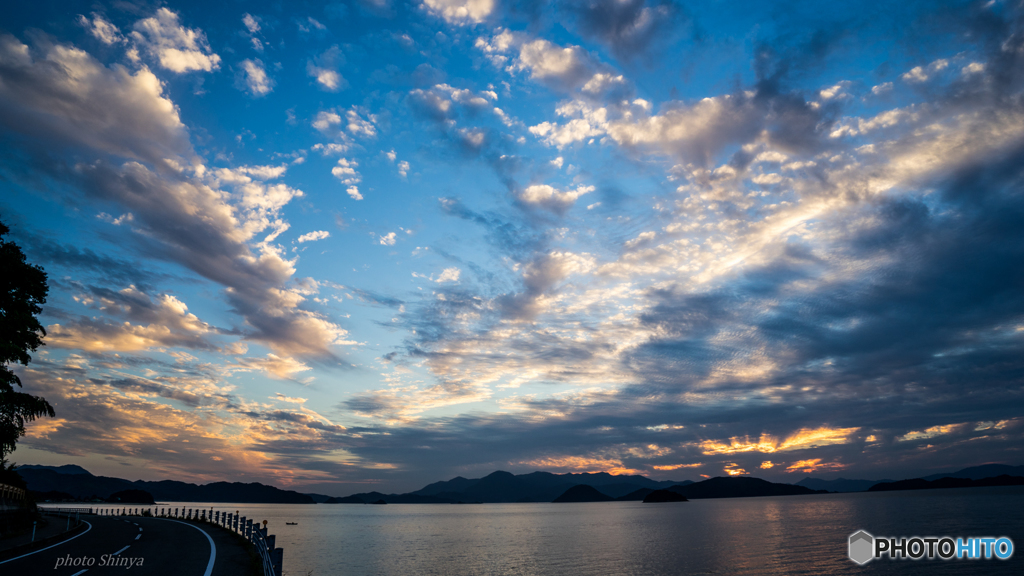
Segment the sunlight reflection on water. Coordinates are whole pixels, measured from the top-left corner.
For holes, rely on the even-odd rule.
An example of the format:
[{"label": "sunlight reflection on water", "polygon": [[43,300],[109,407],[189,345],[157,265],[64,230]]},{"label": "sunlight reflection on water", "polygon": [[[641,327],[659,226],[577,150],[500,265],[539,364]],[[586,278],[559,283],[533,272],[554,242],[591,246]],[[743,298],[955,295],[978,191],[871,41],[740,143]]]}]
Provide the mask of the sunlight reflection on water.
[{"label": "sunlight reflection on water", "polygon": [[861,568],[846,558],[847,536],[859,529],[884,536],[1009,536],[1017,546],[1024,545],[1024,487],[968,489],[705,500],[659,505],[625,502],[574,504],[393,505],[212,505],[219,510],[236,510],[259,521],[270,520],[270,531],[285,550],[285,571],[289,576],[372,575],[489,575],[612,576],[700,574],[1024,574],[1024,554],[1018,552],[1008,561],[907,561],[875,560]]}]

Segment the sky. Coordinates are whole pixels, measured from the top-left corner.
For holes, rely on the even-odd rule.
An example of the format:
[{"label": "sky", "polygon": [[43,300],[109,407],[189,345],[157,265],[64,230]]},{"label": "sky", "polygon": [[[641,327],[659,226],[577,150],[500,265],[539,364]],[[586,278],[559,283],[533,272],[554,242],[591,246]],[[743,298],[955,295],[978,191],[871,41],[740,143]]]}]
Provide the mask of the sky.
[{"label": "sky", "polygon": [[58,1],[6,2],[0,10],[0,217],[29,259],[49,274],[45,344],[19,372],[27,392],[47,397],[57,416],[32,422],[11,459],[20,464],[78,464],[96,474],[143,480],[252,481],[333,495],[414,490],[436,480],[506,471],[607,472],[676,480],[744,474],[791,483],[804,477],[905,478],[992,462],[1024,465],[1024,4],[1018,1],[865,3],[597,0],[551,3],[526,0],[354,0],[346,3]]}]

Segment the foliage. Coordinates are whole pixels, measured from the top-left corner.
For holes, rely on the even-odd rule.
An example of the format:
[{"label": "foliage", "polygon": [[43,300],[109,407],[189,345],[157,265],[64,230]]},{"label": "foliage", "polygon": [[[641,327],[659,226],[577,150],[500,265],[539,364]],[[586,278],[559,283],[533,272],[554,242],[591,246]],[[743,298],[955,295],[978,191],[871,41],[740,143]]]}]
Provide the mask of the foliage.
[{"label": "foliage", "polygon": [[15,470],[16,465],[13,463],[7,464],[9,463],[0,462],[0,484],[6,484],[6,485],[24,489],[27,488],[26,482],[24,480]]},{"label": "foliage", "polygon": [[25,423],[41,416],[54,416],[54,409],[45,399],[15,390],[15,385],[22,387],[21,381],[8,365],[14,361],[26,366],[31,359],[29,351],[35,351],[41,345],[45,330],[36,317],[42,310],[41,305],[45,303],[48,290],[45,273],[40,267],[29,264],[18,245],[3,239],[3,235],[9,232],[7,226],[0,222],[0,309],[0,466],[7,466],[6,456],[14,450],[18,439],[25,434]]}]

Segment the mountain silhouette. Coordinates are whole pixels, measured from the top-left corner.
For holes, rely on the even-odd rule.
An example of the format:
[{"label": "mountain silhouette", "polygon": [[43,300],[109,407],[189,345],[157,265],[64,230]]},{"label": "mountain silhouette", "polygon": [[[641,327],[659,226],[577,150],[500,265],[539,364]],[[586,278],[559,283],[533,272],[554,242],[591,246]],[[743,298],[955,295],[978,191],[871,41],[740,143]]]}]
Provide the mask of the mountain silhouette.
[{"label": "mountain silhouette", "polygon": [[108,498],[115,493],[130,490],[143,490],[159,501],[254,503],[316,503],[310,496],[258,483],[218,482],[202,485],[169,480],[159,481],[131,481],[119,478],[95,476],[82,469],[78,472],[65,467],[22,466],[16,470],[25,481],[30,491],[42,493],[53,492],[65,492],[78,499]]},{"label": "mountain silhouette", "polygon": [[594,502],[601,502],[614,500],[614,498],[603,493],[591,486],[580,484],[570,488],[552,501],[555,503],[571,503]]},{"label": "mountain silhouette", "polygon": [[873,492],[886,491],[956,488],[987,487],[994,486],[1017,486],[1024,485],[1024,477],[1003,474],[995,477],[979,479],[946,477],[934,480],[913,479],[877,484],[868,490]]}]

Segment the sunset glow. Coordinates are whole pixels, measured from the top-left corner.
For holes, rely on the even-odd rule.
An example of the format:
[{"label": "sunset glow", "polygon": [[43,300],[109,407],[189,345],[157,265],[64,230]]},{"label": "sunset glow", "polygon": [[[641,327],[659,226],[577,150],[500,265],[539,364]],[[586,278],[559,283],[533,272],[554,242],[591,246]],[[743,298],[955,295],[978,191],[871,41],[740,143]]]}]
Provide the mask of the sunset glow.
[{"label": "sunset glow", "polygon": [[772,2],[679,4],[652,0],[520,4],[485,0],[223,4],[172,1],[160,4],[62,2],[59,9],[12,2],[0,9],[0,217],[28,259],[49,274],[45,343],[18,372],[26,391],[51,401],[57,418],[32,421],[11,460],[23,464],[79,464],[96,475],[149,479],[257,481],[333,494],[416,490],[429,481],[501,471],[641,473],[659,481],[746,474],[793,483],[807,474],[883,478],[1006,460],[1024,441],[1021,373],[1024,368],[1024,191],[1024,19],[1019,2],[831,6],[826,10]]}]

